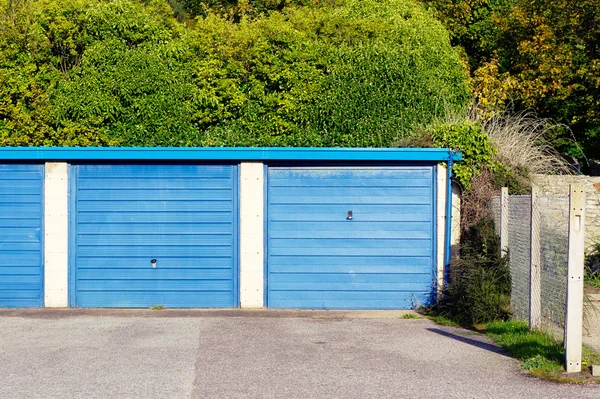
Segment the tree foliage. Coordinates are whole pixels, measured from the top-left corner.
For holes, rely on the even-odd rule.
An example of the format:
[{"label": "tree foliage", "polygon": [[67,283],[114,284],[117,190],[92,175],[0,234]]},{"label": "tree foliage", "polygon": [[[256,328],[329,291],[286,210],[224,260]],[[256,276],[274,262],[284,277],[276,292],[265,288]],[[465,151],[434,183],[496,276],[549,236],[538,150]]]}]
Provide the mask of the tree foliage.
[{"label": "tree foliage", "polygon": [[503,111],[510,106],[515,111],[532,110],[542,117],[551,118],[567,127],[556,138],[555,144],[560,150],[581,157],[580,147],[574,144],[569,128],[590,157],[600,157],[600,2],[593,0],[535,0],[426,0],[450,29],[455,43],[465,48],[473,75],[471,83],[476,100],[488,115]]},{"label": "tree foliage", "polygon": [[464,50],[471,70],[475,70],[492,55],[495,49],[497,28],[495,24],[497,16],[510,9],[517,0],[422,0],[426,5],[434,10],[435,14],[449,29],[453,45],[461,46]]},{"label": "tree foliage", "polygon": [[[496,44],[498,49],[490,61],[483,65],[476,77],[475,87],[479,97],[497,106],[503,106],[505,95],[496,93],[484,94],[489,86],[504,86],[517,106],[522,109],[531,108],[537,110],[541,116],[547,116],[569,126],[590,156],[600,157],[600,3],[593,0],[570,1],[566,0],[554,1],[545,0],[534,2],[521,0],[505,16],[497,19],[498,34]],[[577,149],[569,145],[569,141],[563,139],[558,145],[577,156]]]},{"label": "tree foliage", "polygon": [[[166,0],[39,0],[0,0],[0,145],[258,146],[386,146],[397,137],[428,123],[443,110],[461,110],[469,100],[465,72],[445,30],[422,6],[410,0],[333,0],[322,2],[201,2],[202,13],[196,20],[180,19]],[[227,10],[237,6],[235,16]]]}]

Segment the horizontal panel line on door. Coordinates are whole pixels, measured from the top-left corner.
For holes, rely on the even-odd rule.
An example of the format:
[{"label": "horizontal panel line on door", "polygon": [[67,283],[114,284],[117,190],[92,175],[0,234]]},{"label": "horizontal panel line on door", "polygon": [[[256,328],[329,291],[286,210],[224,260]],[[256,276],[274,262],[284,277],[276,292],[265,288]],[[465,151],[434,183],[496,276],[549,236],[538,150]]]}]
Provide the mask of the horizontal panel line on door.
[{"label": "horizontal panel line on door", "polygon": [[[231,215],[233,213],[231,211],[221,210],[201,210],[187,211],[165,210],[161,210],[161,213],[172,215],[172,214],[187,215],[208,214],[212,214],[216,213],[221,214],[227,214]],[[84,215],[92,215],[96,214],[113,216],[120,215],[125,215],[129,213],[129,211],[125,210],[95,211],[97,210],[79,210],[78,213]],[[153,210],[136,210],[135,214],[148,214],[152,215],[156,212]],[[180,223],[179,221],[174,223]]]},{"label": "horizontal panel line on door", "polygon": [[182,231],[175,234],[167,233],[160,234],[161,228],[156,229],[159,233],[153,232],[155,233],[128,232],[116,233],[108,233],[104,232],[98,233],[79,233],[78,236],[96,236],[100,237],[113,236],[119,236],[126,235],[130,237],[139,236],[162,236],[166,235],[189,236],[230,236],[234,235],[230,233],[194,232],[188,232]]},{"label": "horizontal panel line on door", "polygon": [[[182,205],[168,201],[162,201],[150,204],[146,203],[140,203],[140,201],[130,201],[124,202],[115,207],[114,204],[103,202],[96,204],[89,202],[85,204],[79,204],[80,208],[78,211],[83,213],[88,212],[92,212],[98,215],[105,216],[117,213],[132,212],[141,213],[146,212],[152,214],[158,212],[162,214],[188,214],[197,212],[201,213],[220,212],[224,212],[232,206],[224,202],[216,201],[209,203],[191,203],[184,205],[188,208],[183,212],[177,209]],[[232,214],[231,210],[229,213]]]},{"label": "horizontal panel line on door", "polygon": [[[35,181],[39,180],[39,178],[34,176],[34,177],[29,178],[27,177],[14,177],[12,178],[8,177],[4,177],[0,178],[0,184],[4,181]],[[6,171],[0,170],[0,172],[4,173]]]},{"label": "horizontal panel line on door", "polygon": [[[426,184],[412,185],[388,185],[384,186],[380,185],[357,185],[352,183],[348,183],[348,185],[342,185],[338,184],[329,186],[330,185],[283,185],[271,184],[270,187],[272,188],[291,189],[296,188],[300,189],[313,188],[326,188],[328,187],[332,189],[353,188],[364,188],[381,189],[382,187],[386,189],[429,189],[432,187]],[[422,179],[430,182],[430,177],[429,179]]]},{"label": "horizontal panel line on door", "polygon": [[134,289],[130,290],[119,290],[103,289],[95,290],[87,289],[83,290],[77,289],[77,293],[91,292],[89,293],[98,292],[124,292],[128,293],[135,292],[161,292],[159,293],[168,292],[184,292],[189,293],[187,292],[206,293],[229,293],[231,290],[221,290],[217,289],[211,290],[199,290],[179,289],[175,290],[175,289],[162,290],[158,289],[148,290],[147,289],[143,290]]},{"label": "horizontal panel line on door", "polygon": [[430,239],[430,235],[429,230],[400,230],[396,231],[390,230],[373,231],[347,230],[338,231],[334,230],[316,230],[314,231],[285,231],[271,232],[271,239],[355,239],[353,240],[363,239],[367,240],[374,239]]},{"label": "horizontal panel line on door", "polygon": [[39,200],[37,201],[22,201],[8,200],[4,200],[0,198],[0,207],[5,204],[8,204],[16,206],[21,205],[39,205],[41,198],[41,196],[39,196]]},{"label": "horizontal panel line on door", "polygon": [[[95,259],[102,258],[113,259],[111,258],[118,259],[127,258],[134,259],[145,258],[140,255],[126,256],[128,255],[120,255],[112,257],[108,255],[77,255],[78,259]],[[203,256],[199,257],[195,256],[176,256],[172,257],[166,256],[161,256],[160,259],[231,259],[231,256],[222,255],[220,256]]]},{"label": "horizontal panel line on door", "polygon": [[0,247],[4,250],[3,246],[6,244],[41,244],[41,238],[31,237],[33,239],[29,240],[21,239],[16,240],[4,239],[0,242]]},{"label": "horizontal panel line on door", "polygon": [[[352,224],[359,224],[368,226],[373,225],[389,223],[395,224],[415,224],[419,223],[424,224],[431,224],[430,219],[422,221],[415,220],[399,221],[390,221],[380,220],[372,221],[368,220],[360,221],[352,220]],[[294,219],[293,224],[302,224],[309,225],[319,221],[303,220],[295,221]],[[337,220],[327,221],[327,223],[343,223],[348,224],[349,221],[345,219],[341,220]],[[281,224],[282,221],[276,219],[272,224],[276,226],[277,224]],[[341,212],[342,214],[345,212]],[[270,228],[273,229],[273,227]]]},{"label": "horizontal panel line on door", "polygon": [[[301,237],[279,236],[269,238],[269,241],[280,240],[282,241],[287,240],[303,240],[307,241],[311,240],[315,241],[324,241],[339,240],[347,242],[347,241],[354,240],[358,241],[361,240],[369,240],[369,237],[346,237],[342,238],[338,237],[318,237],[314,238],[306,237]],[[404,238],[382,238],[379,240],[392,241],[404,242],[408,239]],[[410,240],[423,241],[431,241],[431,236],[427,237],[411,237]]]},{"label": "horizontal panel line on door", "polygon": [[26,220],[34,221],[38,221],[42,218],[40,217],[27,217],[25,216],[21,217],[17,217],[13,215],[5,217],[0,216],[0,220],[4,221],[9,220],[21,221]]},{"label": "horizontal panel line on door", "polygon": [[[309,276],[320,275],[326,276],[327,275],[341,275],[345,276],[350,275],[379,275],[383,274],[388,275],[401,275],[406,274],[431,276],[431,272],[424,272],[420,273],[414,272],[409,272],[405,273],[396,270],[392,272],[356,272],[352,271],[336,272],[335,271],[329,272],[324,271],[320,272],[314,272],[306,273],[308,272],[286,271],[272,271],[271,274],[292,275],[305,275]],[[351,268],[353,266],[347,266]],[[393,267],[398,267],[396,266],[390,266]]]},{"label": "horizontal panel line on door", "polygon": [[[123,267],[125,266],[113,267],[107,266],[101,268],[101,270],[114,271],[118,271],[149,270],[153,272],[157,270],[160,271],[164,270],[171,271],[200,271],[204,272],[214,270],[220,271],[225,270],[230,270],[233,266],[214,267],[216,266],[206,267],[169,267],[171,266],[155,268],[141,267]],[[78,269],[85,270],[97,270],[99,267],[88,267],[82,266]],[[161,260],[165,260],[162,257]]]},{"label": "horizontal panel line on door", "polygon": [[100,199],[79,199],[78,202],[85,203],[95,202],[102,203],[126,202],[128,203],[132,202],[135,203],[142,202],[146,203],[147,202],[151,203],[158,202],[182,202],[186,203],[195,202],[199,203],[210,202],[232,202],[232,199],[228,197],[229,198],[217,199],[204,199],[199,200],[193,199],[171,199],[167,200],[159,199],[145,199],[147,198],[137,200],[121,199],[108,199],[104,200]]},{"label": "horizontal panel line on door", "polygon": [[185,186],[178,188],[170,185],[167,187],[148,187],[144,186],[138,187],[114,187],[106,188],[104,185],[103,188],[87,187],[78,187],[77,190],[79,192],[85,192],[89,191],[96,192],[101,191],[99,192],[128,191],[135,191],[166,192],[174,190],[186,192],[205,191],[216,191],[216,190],[233,192],[232,188],[226,187],[200,187],[192,188]]},{"label": "horizontal panel line on door", "polygon": [[198,246],[203,247],[208,246],[221,248],[228,248],[232,246],[232,244],[217,244],[207,243],[197,242],[199,243],[175,244],[166,245],[148,244],[140,244],[138,243],[130,245],[125,246],[121,243],[122,244],[117,243],[113,244],[107,243],[102,243],[101,245],[85,244],[77,244],[79,248],[102,247],[119,247],[128,248],[132,251],[138,248],[142,249],[145,248],[152,247],[150,248],[164,249],[176,247],[193,247]]},{"label": "horizontal panel line on door", "polygon": [[232,281],[232,278],[201,278],[197,277],[185,278],[177,277],[179,278],[174,278],[162,277],[159,279],[141,277],[129,278],[113,278],[109,277],[99,278],[92,278],[82,277],[77,281],[129,281],[133,280],[138,281],[146,281],[159,282],[164,280],[169,282],[180,281]]},{"label": "horizontal panel line on door", "polygon": [[[304,254],[302,255],[294,256],[294,258],[298,257],[317,258],[338,258],[342,256],[345,258],[412,258],[429,259],[432,257],[429,255],[369,255],[356,255],[350,254],[344,255],[333,255],[311,254]],[[269,257],[284,257],[290,255],[280,254],[270,254]]]},{"label": "horizontal panel line on door", "polygon": [[[173,225],[171,224],[180,225],[202,225],[206,223],[197,221],[185,222],[180,222],[176,221],[170,222],[163,221],[159,222],[153,221],[127,221],[115,222],[107,221],[99,222],[93,221],[95,222],[78,222],[77,224],[78,226],[85,225],[109,224],[112,225],[121,225],[144,224],[150,224],[154,225],[158,224],[163,225]],[[232,223],[231,221],[227,221],[219,222],[212,221],[207,223],[212,224],[227,225],[231,225]]]},{"label": "horizontal panel line on door", "polygon": [[[0,201],[4,203],[7,201],[12,201],[16,203],[26,203],[34,201],[38,202],[43,197],[39,192],[33,193],[28,193],[20,192],[16,190],[5,192],[0,191]],[[18,196],[18,199],[15,199],[15,196]]]},{"label": "horizontal panel line on door", "polygon": [[[29,249],[16,249],[12,248],[8,249],[2,248],[2,244],[0,242],[0,249],[2,249],[3,253],[4,254],[8,255],[12,255],[13,254],[18,255],[26,253],[37,253],[39,248]],[[34,243],[37,244],[41,244],[39,241],[38,243]],[[38,245],[35,246],[38,247]]]},{"label": "horizontal panel line on door", "polygon": [[349,201],[339,202],[314,202],[310,199],[312,201],[300,202],[270,202],[269,205],[271,206],[284,205],[298,205],[321,206],[326,206],[330,205],[341,206],[339,205],[347,206],[351,205],[370,206],[416,206],[431,205],[431,198],[428,197],[426,200],[430,202],[405,202],[407,203],[399,202],[388,203],[376,202],[355,202]]},{"label": "horizontal panel line on door", "polygon": [[409,289],[405,290],[394,289],[384,290],[379,289],[375,290],[371,289],[365,290],[358,289],[354,290],[344,289],[345,290],[327,289],[320,290],[318,289],[308,289],[304,290],[290,289],[271,289],[270,291],[271,293],[284,292],[297,292],[306,293],[304,292],[315,293],[321,292],[330,293],[371,293],[375,292],[384,293],[408,293],[406,292],[417,294],[429,294],[432,292],[428,290],[421,290],[417,291]]}]

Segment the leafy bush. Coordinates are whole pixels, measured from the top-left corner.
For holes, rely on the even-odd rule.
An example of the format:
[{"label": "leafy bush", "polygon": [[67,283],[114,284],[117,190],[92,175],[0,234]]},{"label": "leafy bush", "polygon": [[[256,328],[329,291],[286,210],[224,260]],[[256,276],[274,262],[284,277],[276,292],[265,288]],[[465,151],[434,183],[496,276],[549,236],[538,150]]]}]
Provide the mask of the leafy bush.
[{"label": "leafy bush", "polygon": [[357,0],[279,3],[269,1],[231,2],[236,7],[252,6],[259,14],[243,11],[234,19],[225,10],[229,2],[203,2],[204,15],[193,23],[179,23],[166,0],[137,1],[25,0],[18,2],[0,2],[0,145],[256,146],[388,146],[394,139],[432,121],[441,109],[461,110],[469,100],[465,72],[444,28],[423,7],[410,0]]},{"label": "leafy bush", "polygon": [[466,190],[471,189],[471,181],[473,177],[481,173],[484,169],[494,172],[500,169],[501,165],[495,160],[496,150],[491,144],[488,137],[482,125],[468,121],[455,123],[446,123],[434,125],[426,130],[426,134],[430,134],[433,146],[448,148],[459,150],[463,153],[463,161],[455,164],[453,167],[453,174],[457,182]]},{"label": "leafy bush", "polygon": [[[116,113],[112,107],[119,101],[107,102],[98,97],[100,88],[97,82],[86,80],[90,69],[106,67],[104,78],[108,81],[113,78],[107,70],[115,65],[98,66],[93,63],[114,63],[115,58],[97,56],[104,51],[104,55],[119,47],[133,50],[156,46],[178,37],[180,29],[170,15],[169,6],[159,1],[144,3],[129,1],[110,1],[90,2],[82,0],[59,2],[50,0],[26,1],[0,3],[0,145],[118,145],[124,141],[112,133],[109,122]],[[121,94],[109,91],[101,94],[106,98],[116,99]],[[145,79],[156,78],[159,85],[161,76],[145,76]],[[130,61],[119,59],[120,65]],[[136,76],[137,70],[127,77]],[[124,58],[129,54],[119,52]],[[136,122],[145,123],[141,117]],[[153,106],[160,110],[160,103]],[[139,97],[147,93],[135,93]]]},{"label": "leafy bush", "polygon": [[511,279],[507,256],[501,257],[499,238],[494,230],[493,221],[489,218],[481,221],[470,229],[467,236],[463,240],[460,257],[450,268],[449,283],[442,299],[438,305],[438,310],[441,315],[464,325],[470,325],[508,319],[510,315],[510,305]]},{"label": "leafy bush", "polygon": [[[213,24],[196,26],[205,37],[221,37],[228,42],[217,54],[232,80],[242,80],[240,97],[244,100],[235,111],[232,119],[207,130],[207,139],[211,145],[332,146],[356,146],[361,147],[388,146],[398,136],[406,135],[419,124],[428,124],[446,106],[455,111],[463,108],[469,99],[464,83],[465,73],[458,61],[458,55],[449,47],[446,32],[419,6],[411,2],[395,0],[375,1],[350,1],[327,4],[317,7],[288,8],[281,14],[273,13],[268,17],[254,22],[235,24],[211,16],[208,20],[219,22],[218,35],[206,32]],[[221,52],[232,48],[237,55],[234,59]]]}]

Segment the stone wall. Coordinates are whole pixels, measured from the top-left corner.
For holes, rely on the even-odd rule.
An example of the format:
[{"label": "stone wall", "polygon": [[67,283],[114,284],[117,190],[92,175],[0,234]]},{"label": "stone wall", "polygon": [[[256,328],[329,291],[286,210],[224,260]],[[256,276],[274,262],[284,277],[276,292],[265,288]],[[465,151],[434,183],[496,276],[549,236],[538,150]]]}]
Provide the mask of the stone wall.
[{"label": "stone wall", "polygon": [[580,183],[584,185],[584,189],[586,193],[586,249],[594,244],[600,242],[600,176],[566,175],[534,175],[534,181],[542,194],[551,194],[568,195],[570,184]]}]

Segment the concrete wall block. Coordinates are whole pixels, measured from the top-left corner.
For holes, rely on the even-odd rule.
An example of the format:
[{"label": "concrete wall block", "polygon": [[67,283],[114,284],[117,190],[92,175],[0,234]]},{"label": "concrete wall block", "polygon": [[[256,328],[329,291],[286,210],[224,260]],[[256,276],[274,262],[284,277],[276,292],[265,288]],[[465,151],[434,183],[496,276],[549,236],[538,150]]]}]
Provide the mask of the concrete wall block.
[{"label": "concrete wall block", "polygon": [[66,163],[48,162],[45,166],[44,199],[44,288],[45,307],[68,307],[68,243],[69,215],[68,165]]},{"label": "concrete wall block", "polygon": [[256,162],[245,162],[240,165],[240,303],[242,308],[260,308],[264,306],[264,183],[264,164]]},{"label": "concrete wall block", "polygon": [[52,287],[51,289],[58,290],[65,292],[68,290],[68,270],[54,270],[49,273],[45,274],[45,285]]}]

